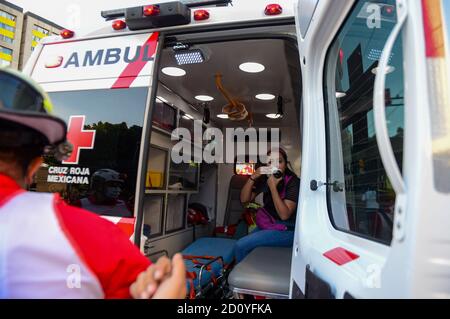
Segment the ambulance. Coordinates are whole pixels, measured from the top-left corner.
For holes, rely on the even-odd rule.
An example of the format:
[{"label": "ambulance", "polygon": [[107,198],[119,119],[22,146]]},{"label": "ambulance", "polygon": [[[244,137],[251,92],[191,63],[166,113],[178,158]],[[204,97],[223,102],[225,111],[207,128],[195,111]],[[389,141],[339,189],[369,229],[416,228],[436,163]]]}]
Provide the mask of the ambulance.
[{"label": "ambulance", "polygon": [[[184,1],[180,0],[101,12],[106,27],[82,37],[66,29],[59,36],[46,38],[37,46],[24,71],[42,85],[49,93],[55,106],[55,113],[68,122],[68,139],[74,146],[72,156],[63,163],[47,157],[31,188],[36,191],[57,192],[69,203],[92,211],[118,224],[151,260],[182,251],[188,267],[187,284],[190,298],[411,298],[450,298],[450,156],[449,41],[450,3],[442,0],[289,0],[257,1],[251,6],[238,6],[227,0]],[[258,141],[264,141],[263,129],[279,129],[275,139],[286,152],[300,183],[293,247],[258,247],[236,265],[233,248],[237,240],[252,230],[252,207],[242,207],[239,196],[243,185],[255,169],[255,162],[248,159],[214,163],[195,157],[186,163],[174,161],[172,150],[181,140],[174,138],[174,131],[183,129],[185,145],[201,154],[212,141],[203,138],[210,128],[224,133],[231,128],[256,128]]]}]

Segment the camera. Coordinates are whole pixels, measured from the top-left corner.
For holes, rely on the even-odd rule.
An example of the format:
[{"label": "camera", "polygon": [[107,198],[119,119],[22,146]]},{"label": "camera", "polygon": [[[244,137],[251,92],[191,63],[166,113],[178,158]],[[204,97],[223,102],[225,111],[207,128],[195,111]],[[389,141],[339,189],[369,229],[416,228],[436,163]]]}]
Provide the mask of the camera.
[{"label": "camera", "polygon": [[279,168],[275,167],[262,167],[261,170],[261,174],[264,175],[273,175],[276,179],[281,178],[283,175],[282,171]]},{"label": "camera", "polygon": [[277,168],[274,168],[272,175],[276,178],[278,179],[282,177],[283,175],[282,171]]}]

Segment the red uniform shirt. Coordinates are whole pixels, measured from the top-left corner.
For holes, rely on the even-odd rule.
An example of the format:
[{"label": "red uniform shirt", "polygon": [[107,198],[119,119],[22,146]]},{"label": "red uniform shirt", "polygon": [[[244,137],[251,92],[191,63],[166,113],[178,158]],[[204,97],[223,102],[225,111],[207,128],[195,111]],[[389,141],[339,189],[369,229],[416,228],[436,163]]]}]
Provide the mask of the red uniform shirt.
[{"label": "red uniform shirt", "polygon": [[23,191],[11,178],[0,174],[0,298],[130,298],[129,288],[139,274],[148,268],[150,262],[116,225],[88,211],[65,204],[58,195]]}]

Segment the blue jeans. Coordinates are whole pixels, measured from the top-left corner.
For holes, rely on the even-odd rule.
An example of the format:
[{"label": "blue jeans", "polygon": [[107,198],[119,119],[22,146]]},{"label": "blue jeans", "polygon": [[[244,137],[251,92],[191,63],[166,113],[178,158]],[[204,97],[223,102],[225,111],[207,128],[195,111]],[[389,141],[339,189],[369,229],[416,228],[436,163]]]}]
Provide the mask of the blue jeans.
[{"label": "blue jeans", "polygon": [[267,230],[263,230],[256,228],[253,232],[237,241],[235,248],[235,254],[236,262],[238,263],[244,259],[252,250],[258,247],[292,247],[294,238],[294,231],[285,231]]}]

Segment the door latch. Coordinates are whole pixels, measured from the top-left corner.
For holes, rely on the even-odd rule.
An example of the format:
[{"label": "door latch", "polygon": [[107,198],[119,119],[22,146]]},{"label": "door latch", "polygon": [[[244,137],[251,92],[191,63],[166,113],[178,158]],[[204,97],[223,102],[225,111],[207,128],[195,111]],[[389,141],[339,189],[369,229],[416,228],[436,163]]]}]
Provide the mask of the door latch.
[{"label": "door latch", "polygon": [[310,183],[310,188],[312,191],[316,191],[323,186],[330,187],[332,187],[333,191],[336,192],[343,192],[344,190],[344,188],[343,183],[339,183],[338,181],[334,181],[333,183],[324,182],[315,180],[312,180]]}]

